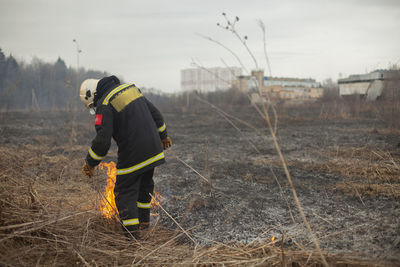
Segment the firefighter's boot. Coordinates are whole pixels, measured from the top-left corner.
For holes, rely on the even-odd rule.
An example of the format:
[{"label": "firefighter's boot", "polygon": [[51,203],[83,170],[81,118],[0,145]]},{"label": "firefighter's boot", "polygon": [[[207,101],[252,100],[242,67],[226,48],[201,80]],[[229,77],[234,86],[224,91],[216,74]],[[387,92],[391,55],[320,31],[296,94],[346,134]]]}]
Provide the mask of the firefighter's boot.
[{"label": "firefighter's boot", "polygon": [[149,228],[150,224],[150,208],[138,208],[139,222],[140,231],[141,230],[143,230]]},{"label": "firefighter's boot", "polygon": [[129,225],[131,226],[127,226],[123,227],[124,233],[125,231],[125,236],[130,240],[134,239],[138,240],[140,239],[139,230],[139,225]]}]

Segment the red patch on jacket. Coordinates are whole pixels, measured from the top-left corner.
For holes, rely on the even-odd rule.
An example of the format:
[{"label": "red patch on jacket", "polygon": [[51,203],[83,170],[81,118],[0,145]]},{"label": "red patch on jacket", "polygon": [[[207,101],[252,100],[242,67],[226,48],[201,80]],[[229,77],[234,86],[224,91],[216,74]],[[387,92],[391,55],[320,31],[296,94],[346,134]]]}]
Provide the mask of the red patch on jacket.
[{"label": "red patch on jacket", "polygon": [[95,125],[101,125],[102,124],[102,120],[103,116],[102,114],[97,114],[95,120]]}]

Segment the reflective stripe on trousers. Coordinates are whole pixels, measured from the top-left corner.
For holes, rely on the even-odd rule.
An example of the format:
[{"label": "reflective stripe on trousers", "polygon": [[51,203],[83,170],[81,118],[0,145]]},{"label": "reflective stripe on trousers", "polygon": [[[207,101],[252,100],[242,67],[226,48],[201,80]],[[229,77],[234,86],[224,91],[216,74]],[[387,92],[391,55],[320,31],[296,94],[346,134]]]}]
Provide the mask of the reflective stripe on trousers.
[{"label": "reflective stripe on trousers", "polygon": [[122,220],[124,226],[136,225],[139,224],[139,220],[138,218],[134,218],[132,219]]},{"label": "reflective stripe on trousers", "polygon": [[151,202],[147,203],[137,202],[137,207],[139,208],[146,209],[150,209],[151,207]]}]

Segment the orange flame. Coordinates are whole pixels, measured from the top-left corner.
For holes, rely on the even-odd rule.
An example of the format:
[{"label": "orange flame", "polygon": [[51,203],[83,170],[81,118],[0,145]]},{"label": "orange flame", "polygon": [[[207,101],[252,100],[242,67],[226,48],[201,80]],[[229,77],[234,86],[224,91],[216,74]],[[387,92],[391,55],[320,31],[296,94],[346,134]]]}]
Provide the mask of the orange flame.
[{"label": "orange flame", "polygon": [[100,208],[102,215],[106,218],[111,218],[118,214],[118,211],[116,207],[115,200],[114,190],[116,178],[117,169],[115,163],[111,161],[112,162],[106,163],[101,163],[98,168],[102,170],[104,167],[107,167],[107,173],[108,177],[107,180],[107,184],[105,190],[104,198],[102,200],[100,204]]},{"label": "orange flame", "polygon": [[[162,195],[156,191],[155,190],[154,188],[153,196],[151,200],[151,208],[157,208],[160,204],[162,199]],[[150,215],[153,216],[157,216],[159,215],[156,211],[156,213],[151,212]]]},{"label": "orange flame", "polygon": [[[115,200],[114,190],[116,179],[117,168],[115,163],[111,161],[112,162],[106,163],[102,163],[99,165],[99,169],[104,169],[104,165],[107,169],[107,173],[108,177],[107,180],[107,184],[105,190],[104,198],[102,200],[100,204],[100,208],[102,215],[106,218],[112,218],[118,215],[118,211],[116,207]],[[162,199],[162,195],[154,190],[153,194],[154,198],[151,199],[151,208],[157,208]],[[158,213],[151,213],[150,216],[158,216]]]}]

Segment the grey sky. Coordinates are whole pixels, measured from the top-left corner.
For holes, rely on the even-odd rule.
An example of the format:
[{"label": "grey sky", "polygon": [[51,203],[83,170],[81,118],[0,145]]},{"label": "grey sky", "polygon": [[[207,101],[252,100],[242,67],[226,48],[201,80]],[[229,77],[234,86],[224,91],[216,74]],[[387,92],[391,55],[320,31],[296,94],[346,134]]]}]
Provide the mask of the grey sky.
[{"label": "grey sky", "polygon": [[232,17],[239,16],[238,31],[249,37],[248,43],[262,67],[266,67],[263,52],[262,34],[256,23],[256,19],[263,19],[267,29],[267,45],[273,76],[311,77],[321,81],[329,77],[337,79],[339,74],[363,73],[378,68],[387,68],[390,63],[400,63],[400,0],[338,0],[334,1],[320,0],[301,1],[297,0],[250,0],[246,1],[224,0],[172,0],[142,1],[130,0],[108,1],[71,0],[67,1],[45,0],[0,0],[0,46],[6,54],[10,53],[28,62],[35,56],[46,61],[54,61],[60,56],[70,66],[76,66],[76,49],[72,39],[77,39],[83,51],[80,55],[81,67],[107,71],[141,87],[154,87],[164,91],[172,92],[180,90],[180,69],[191,67],[191,59],[195,58],[206,67],[222,66],[221,57],[228,65],[239,66],[234,58],[224,49],[199,37],[196,33],[213,37],[237,52],[249,68],[253,67],[252,62],[244,49],[230,33],[216,26],[216,22],[223,22],[222,11]]}]

